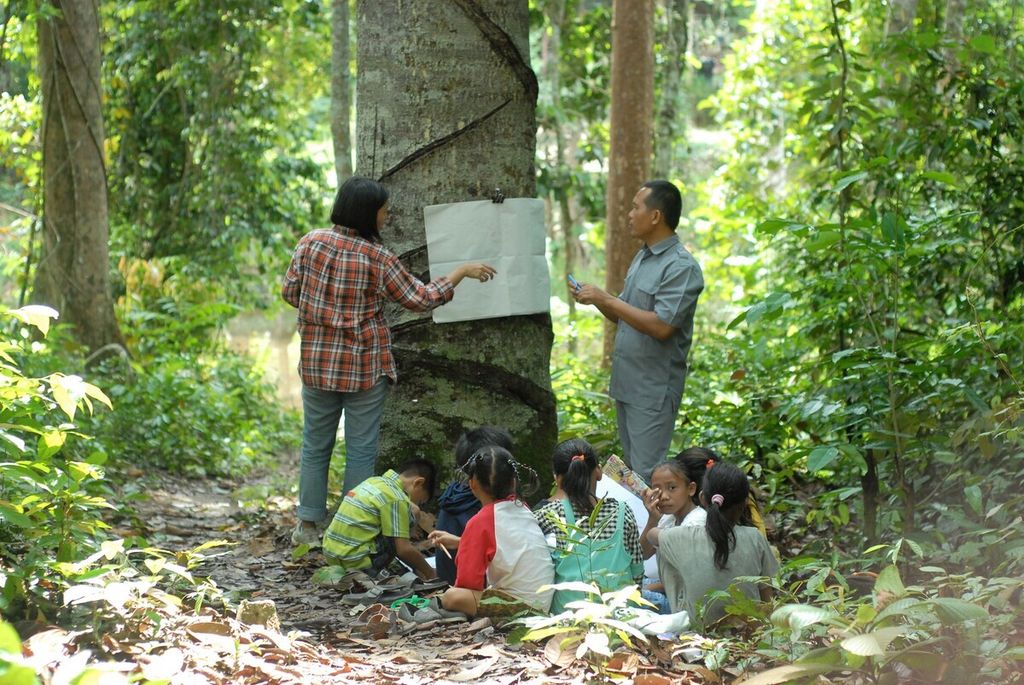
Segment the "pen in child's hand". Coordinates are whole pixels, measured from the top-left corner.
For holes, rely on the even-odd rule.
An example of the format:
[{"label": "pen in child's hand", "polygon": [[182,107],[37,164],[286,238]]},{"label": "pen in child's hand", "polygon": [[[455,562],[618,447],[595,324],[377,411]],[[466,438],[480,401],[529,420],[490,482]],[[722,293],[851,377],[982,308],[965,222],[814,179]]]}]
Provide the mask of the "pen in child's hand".
[{"label": "pen in child's hand", "polygon": [[450,552],[446,546],[442,544],[438,544],[439,547],[450,560],[454,560]]},{"label": "pen in child's hand", "polygon": [[576,280],[572,274],[567,274],[567,280],[572,288],[577,291],[581,289],[581,284]]}]

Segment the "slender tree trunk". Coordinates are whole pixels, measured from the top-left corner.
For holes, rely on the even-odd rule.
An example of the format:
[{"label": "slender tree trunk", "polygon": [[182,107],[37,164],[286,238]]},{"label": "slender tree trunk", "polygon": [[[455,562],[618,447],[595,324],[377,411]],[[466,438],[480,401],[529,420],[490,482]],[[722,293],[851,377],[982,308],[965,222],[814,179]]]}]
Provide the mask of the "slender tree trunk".
[{"label": "slender tree trunk", "polygon": [[886,32],[887,35],[893,35],[904,32],[913,25],[917,10],[918,0],[896,0],[890,3]]},{"label": "slender tree trunk", "polygon": [[[432,204],[485,199],[497,186],[509,197],[535,197],[534,170],[537,82],[529,63],[527,0],[455,0],[449,3],[383,3],[376,0],[357,0],[357,164],[358,174],[380,178],[391,190],[391,218],[382,239],[418,275],[428,278],[422,207]],[[435,325],[429,315],[417,315],[395,308],[388,312],[401,381],[391,394],[382,426],[382,462],[393,463],[416,454],[446,458],[463,428],[492,423],[507,427],[515,438],[517,456],[534,466],[542,477],[550,478],[549,455],[557,436],[555,405],[550,383],[551,319],[544,314]]]},{"label": "slender tree trunk", "polygon": [[963,39],[963,23],[967,0],[947,0],[943,26],[946,40],[951,41],[953,47],[944,48],[944,54],[946,65],[950,72],[958,71],[960,65],[956,53],[960,43]]},{"label": "slender tree trunk", "polygon": [[[614,0],[612,19],[610,146],[606,202],[606,289],[613,294],[621,292],[627,268],[641,243],[628,232],[628,215],[634,195],[648,177],[652,157],[653,79],[654,60],[653,55],[653,0]],[[604,348],[605,363],[609,361],[614,340],[614,326],[606,321]]]},{"label": "slender tree trunk", "polygon": [[876,458],[876,450],[870,449],[865,451],[866,472],[861,476],[862,492],[864,509],[863,518],[863,533],[869,545],[877,544],[878,536],[878,528],[877,523],[879,500],[878,462]]},{"label": "slender tree trunk", "polygon": [[331,82],[331,110],[330,119],[333,144],[336,179],[338,186],[352,174],[352,144],[350,126],[351,113],[350,78],[349,0],[332,0],[332,15],[331,19],[332,39]]},{"label": "slender tree trunk", "polygon": [[[554,193],[558,206],[559,225],[564,259],[564,268],[561,278],[568,306],[568,320],[571,327],[575,323],[577,314],[575,301],[567,277],[575,272],[576,258],[579,248],[570,199],[569,171],[572,164],[570,149],[576,149],[567,138],[561,99],[561,50],[562,34],[568,27],[566,2],[561,0],[548,3],[547,8],[552,31],[548,37],[544,66],[552,97],[552,109],[555,114],[554,132],[556,147],[557,178],[561,180]],[[569,355],[576,355],[578,346],[576,336],[571,336],[568,341]]]},{"label": "slender tree trunk", "polygon": [[670,178],[677,170],[676,151],[678,139],[685,129],[685,115],[678,110],[684,69],[688,30],[689,0],[664,0],[665,36],[663,41],[665,54],[662,91],[658,108],[656,142],[654,153],[653,175],[658,178]]},{"label": "slender tree trunk", "polygon": [[109,283],[108,238],[108,211],[100,78],[101,58],[98,0],[58,0],[54,4],[61,14],[38,19],[40,81],[42,94],[43,206],[43,242],[36,272],[34,300],[54,307],[74,327],[78,340],[92,351],[110,343],[123,344],[114,312]]}]

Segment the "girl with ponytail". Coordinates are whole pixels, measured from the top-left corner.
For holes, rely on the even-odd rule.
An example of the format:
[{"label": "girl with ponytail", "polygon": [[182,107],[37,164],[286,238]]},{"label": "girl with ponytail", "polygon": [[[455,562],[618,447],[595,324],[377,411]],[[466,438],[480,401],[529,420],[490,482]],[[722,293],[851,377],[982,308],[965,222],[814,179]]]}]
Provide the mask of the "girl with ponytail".
[{"label": "girl with ponytail", "polygon": [[[603,592],[615,590],[640,580],[643,574],[643,558],[636,521],[631,509],[625,503],[609,498],[598,500],[595,494],[597,483],[603,475],[593,448],[586,440],[576,438],[564,441],[556,446],[552,458],[552,465],[556,487],[553,497],[536,512],[536,517],[552,551],[556,583],[578,581],[596,584]],[[552,606],[552,613],[561,612],[569,601],[584,598],[584,593],[556,590]]]},{"label": "girl with ponytail", "polygon": [[[536,473],[527,466],[519,463],[507,449],[494,445],[487,445],[477,450],[461,468],[468,481],[469,488],[483,506],[468,522],[461,537],[436,529],[427,537],[433,543],[458,552],[455,559],[457,570],[455,584],[445,592],[441,601],[443,608],[475,616],[525,609],[547,613],[554,592],[547,588],[555,575],[545,538],[529,508],[519,498],[518,493],[535,489],[538,481]],[[502,600],[498,605],[483,601],[492,597]]]},{"label": "girl with ponytail", "polygon": [[[673,612],[688,610],[695,631],[711,625],[724,616],[724,606],[719,602],[705,602],[705,597],[709,592],[727,589],[738,576],[773,576],[778,570],[779,564],[766,539],[756,528],[740,525],[746,508],[750,489],[745,472],[730,464],[716,460],[705,472],[699,498],[707,513],[705,527],[679,526],[664,530],[654,528],[649,534],[649,540],[657,549],[660,573]],[[751,599],[767,601],[771,595],[770,586],[738,581],[737,588]]]}]

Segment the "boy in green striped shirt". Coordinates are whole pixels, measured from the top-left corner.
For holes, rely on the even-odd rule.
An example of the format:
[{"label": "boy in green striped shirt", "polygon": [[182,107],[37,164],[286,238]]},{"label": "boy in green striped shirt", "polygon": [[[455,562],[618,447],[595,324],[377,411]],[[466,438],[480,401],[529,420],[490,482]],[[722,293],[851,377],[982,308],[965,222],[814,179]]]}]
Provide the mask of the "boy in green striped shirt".
[{"label": "boy in green striped shirt", "polygon": [[329,562],[341,566],[347,570],[363,570],[374,576],[385,568],[396,556],[415,570],[421,578],[432,579],[437,575],[409,539],[413,506],[421,505],[431,498],[436,479],[436,469],[432,463],[424,459],[413,459],[402,465],[398,472],[390,470],[383,475],[369,478],[347,494],[330,524],[323,538],[323,550]]}]

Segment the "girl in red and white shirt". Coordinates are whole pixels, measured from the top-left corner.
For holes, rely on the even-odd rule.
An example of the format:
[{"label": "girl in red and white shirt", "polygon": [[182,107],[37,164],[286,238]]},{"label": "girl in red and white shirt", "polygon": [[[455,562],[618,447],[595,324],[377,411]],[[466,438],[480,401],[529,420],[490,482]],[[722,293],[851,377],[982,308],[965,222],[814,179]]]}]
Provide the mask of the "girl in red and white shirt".
[{"label": "girl in red and white shirt", "polygon": [[548,545],[536,520],[527,506],[516,497],[519,465],[507,450],[493,445],[480,450],[470,458],[462,470],[469,476],[468,486],[483,505],[482,510],[470,519],[461,538],[442,531],[431,532],[430,540],[449,549],[458,549],[456,583],[443,595],[442,604],[445,609],[476,615],[485,590],[500,590],[538,611],[548,612],[553,594],[553,589],[538,590],[554,582],[554,570]]}]

